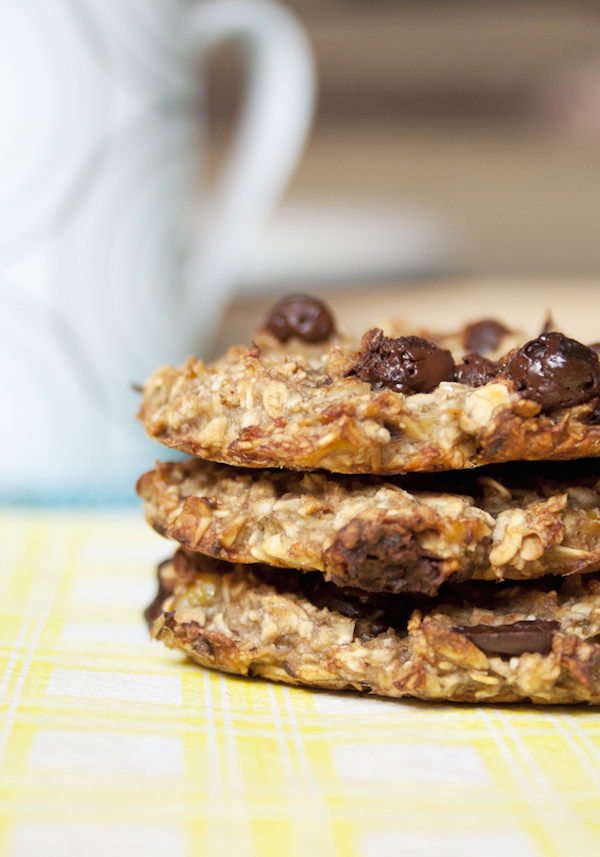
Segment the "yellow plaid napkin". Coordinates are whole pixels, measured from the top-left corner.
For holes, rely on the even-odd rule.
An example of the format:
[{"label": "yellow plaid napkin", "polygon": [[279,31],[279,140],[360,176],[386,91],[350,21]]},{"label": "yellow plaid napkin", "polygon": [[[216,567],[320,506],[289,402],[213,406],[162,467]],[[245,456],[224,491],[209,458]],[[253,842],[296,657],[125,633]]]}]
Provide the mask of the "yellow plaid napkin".
[{"label": "yellow plaid napkin", "polygon": [[156,643],[150,644],[140,613],[155,593],[155,562],[172,554],[171,546],[148,529],[139,513],[5,512],[0,513],[0,680],[2,721],[0,735],[0,857],[194,857],[198,855],[346,857],[593,857],[600,855],[600,713],[591,708],[477,707],[426,704],[302,690],[221,675],[196,667]]}]

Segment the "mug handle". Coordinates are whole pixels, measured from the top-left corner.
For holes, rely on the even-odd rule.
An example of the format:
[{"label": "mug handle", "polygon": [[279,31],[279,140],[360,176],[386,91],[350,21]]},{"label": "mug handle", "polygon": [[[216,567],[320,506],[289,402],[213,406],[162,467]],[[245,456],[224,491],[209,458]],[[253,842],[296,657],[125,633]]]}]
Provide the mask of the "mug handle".
[{"label": "mug handle", "polygon": [[315,99],[315,69],[312,52],[303,28],[292,13],[274,0],[206,0],[189,9],[188,32],[193,49],[203,62],[217,45],[228,40],[236,40],[246,49],[249,81],[242,117],[227,160],[210,203],[210,220],[194,235],[186,269],[189,317],[202,353],[206,353],[216,321],[242,271],[260,231],[279,198],[298,159],[310,127]]}]

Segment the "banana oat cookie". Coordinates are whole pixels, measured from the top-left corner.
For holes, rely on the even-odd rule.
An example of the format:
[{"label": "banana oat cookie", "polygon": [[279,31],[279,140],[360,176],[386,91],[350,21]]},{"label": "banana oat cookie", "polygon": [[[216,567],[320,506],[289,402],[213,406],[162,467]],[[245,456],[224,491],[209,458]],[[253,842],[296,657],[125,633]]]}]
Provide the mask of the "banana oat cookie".
[{"label": "banana oat cookie", "polygon": [[185,653],[199,664],[232,673],[262,677],[297,685],[335,689],[353,688],[384,696],[467,702],[509,702],[526,699],[538,703],[600,702],[600,582],[597,575],[570,577],[556,591],[556,578],[520,585],[468,583],[447,590],[441,598],[413,600],[402,596],[373,594],[324,582],[322,575],[277,570],[264,566],[235,566],[179,549],[174,558],[159,567],[160,590],[146,614],[153,637]]},{"label": "banana oat cookie", "polygon": [[323,473],[243,469],[197,460],[159,465],[138,481],[138,493],[144,498],[147,520],[157,531],[193,550],[233,562],[256,563],[325,573],[327,579],[343,586],[356,586],[370,591],[413,592],[434,596],[444,581],[522,579],[596,571],[600,566],[600,461],[489,468],[452,474],[437,474],[428,479],[336,476]]},{"label": "banana oat cookie", "polygon": [[517,349],[498,356],[506,337],[485,327],[463,337],[463,347],[475,344],[481,350],[459,355],[421,336],[386,336],[380,328],[367,331],[360,344],[338,334],[326,306],[311,299],[292,299],[277,306],[249,349],[239,345],[210,365],[192,357],[181,367],[162,367],[145,384],[140,414],[148,435],[166,445],[199,457],[239,466],[381,474],[458,469],[511,460],[562,460],[600,455],[600,365],[596,351],[557,332],[545,333]]}]

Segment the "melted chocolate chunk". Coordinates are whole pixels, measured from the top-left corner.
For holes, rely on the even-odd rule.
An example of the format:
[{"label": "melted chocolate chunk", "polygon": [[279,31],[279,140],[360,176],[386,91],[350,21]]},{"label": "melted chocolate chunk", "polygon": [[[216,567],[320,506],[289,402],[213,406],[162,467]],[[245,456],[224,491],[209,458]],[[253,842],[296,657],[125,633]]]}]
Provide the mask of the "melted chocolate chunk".
[{"label": "melted chocolate chunk", "polygon": [[390,598],[387,594],[370,592],[354,587],[339,587],[334,583],[325,581],[321,573],[309,574],[304,575],[304,587],[307,598],[319,609],[326,608],[339,613],[357,622],[357,632],[362,638],[373,637],[385,632],[390,626],[396,630],[405,630],[411,609],[407,602],[401,599]]},{"label": "melted chocolate chunk", "polygon": [[253,572],[259,579],[275,588],[280,593],[290,592],[303,595],[319,609],[327,608],[356,621],[355,634],[364,639],[373,637],[385,632],[390,626],[400,633],[406,631],[406,625],[414,605],[407,599],[390,598],[389,594],[369,592],[355,587],[341,587],[332,582],[326,581],[321,572],[312,572],[302,573],[288,569],[282,570],[260,564],[253,567]]},{"label": "melted chocolate chunk", "polygon": [[467,351],[483,354],[494,351],[498,348],[505,336],[512,332],[503,325],[492,319],[485,319],[481,321],[467,326],[464,335],[464,346]]},{"label": "melted chocolate chunk", "polygon": [[161,569],[171,561],[167,560],[160,564],[158,571],[159,588],[155,597],[149,606],[145,610],[143,615],[150,630],[151,630],[155,620],[162,612],[162,606],[164,602],[171,593],[171,591],[165,587],[160,576]]},{"label": "melted chocolate chunk", "polygon": [[589,415],[586,422],[590,425],[596,425],[600,424],[600,400],[595,406],[591,413]]},{"label": "melted chocolate chunk", "polygon": [[501,367],[499,363],[488,360],[480,354],[475,352],[466,355],[463,360],[463,363],[456,367],[454,375],[456,381],[465,385],[472,387],[477,387],[482,386],[495,379],[501,371]]},{"label": "melted chocolate chunk", "polygon": [[366,333],[362,342],[362,348],[356,366],[348,374],[371,384],[374,389],[386,388],[408,395],[421,392],[429,392],[436,388],[440,382],[453,380],[454,371],[454,361],[451,353],[422,338],[413,336],[396,338],[386,337],[380,329],[375,329]]},{"label": "melted chocolate chunk", "polygon": [[[332,579],[339,587],[355,584],[368,590],[394,594],[405,593],[416,593],[434,596],[438,594],[439,587],[446,581],[448,574],[444,569],[443,560],[420,556],[416,549],[409,546],[403,550],[395,551],[392,537],[391,552],[397,552],[398,558],[396,565],[385,561],[385,556],[369,555],[369,548],[345,552],[345,557],[341,550],[336,550],[340,568],[344,572],[343,576],[332,574]],[[330,553],[326,559],[334,557],[336,553]],[[365,557],[363,563],[359,561],[361,554]]]},{"label": "melted chocolate chunk", "polygon": [[349,618],[357,620],[365,617],[382,608],[388,600],[386,596],[379,593],[371,593],[355,587],[339,587],[335,584],[324,580],[322,574],[307,574],[304,580],[306,593],[312,603],[320,609],[327,607],[330,610],[334,610]]},{"label": "melted chocolate chunk", "polygon": [[330,337],[334,331],[334,321],[328,308],[322,301],[305,295],[298,295],[286,298],[277,303],[271,312],[265,324],[265,328],[278,338],[281,342],[285,342],[295,336],[308,343],[318,343],[324,341]]},{"label": "melted chocolate chunk", "polygon": [[592,398],[600,395],[600,362],[594,350],[557,332],[541,335],[541,336],[527,343],[513,355],[506,366],[505,373],[515,384],[515,388],[527,398],[542,404],[542,411],[547,412],[561,408],[581,404]]},{"label": "melted chocolate chunk", "polygon": [[280,593],[291,592],[297,594],[304,594],[305,573],[299,571],[290,569],[282,569],[262,564],[252,565],[252,570],[256,577],[268,585],[272,586]]},{"label": "melted chocolate chunk", "polygon": [[551,649],[553,631],[558,630],[560,625],[557,621],[525,620],[506,625],[493,626],[481,624],[473,626],[454,626],[452,630],[466,637],[483,651],[495,654],[520,655],[524,653],[536,653],[547,654]]},{"label": "melted chocolate chunk", "polygon": [[339,587],[356,586],[364,590],[394,593],[420,593],[435,597],[440,586],[447,578],[448,572],[444,561],[429,554],[406,529],[383,525],[376,535],[369,522],[354,520],[345,525],[323,556],[324,568],[330,577]]}]

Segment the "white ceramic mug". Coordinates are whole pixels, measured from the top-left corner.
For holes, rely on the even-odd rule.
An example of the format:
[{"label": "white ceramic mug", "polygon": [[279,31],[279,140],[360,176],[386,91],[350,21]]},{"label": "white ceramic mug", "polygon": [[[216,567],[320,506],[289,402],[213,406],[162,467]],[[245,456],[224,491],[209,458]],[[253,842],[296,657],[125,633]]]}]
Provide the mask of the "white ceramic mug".
[{"label": "white ceramic mug", "polygon": [[[193,5],[182,0],[4,0],[0,7],[0,302],[0,500],[102,500],[131,494],[133,481],[161,450],[147,441],[134,417],[139,398],[130,385],[141,382],[157,364],[202,353],[258,232],[280,194],[297,159],[311,119],[314,85],[312,58],[303,31],[288,10],[271,0],[207,0]],[[214,195],[194,194],[193,158],[202,165],[197,114],[202,115],[203,63],[215,44],[236,39],[247,59],[248,83],[244,111],[229,159]],[[193,209],[210,212],[197,229]]]}]

